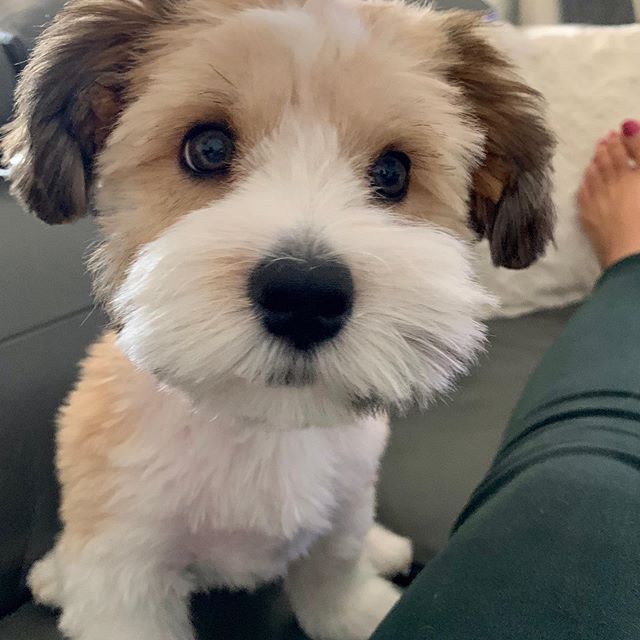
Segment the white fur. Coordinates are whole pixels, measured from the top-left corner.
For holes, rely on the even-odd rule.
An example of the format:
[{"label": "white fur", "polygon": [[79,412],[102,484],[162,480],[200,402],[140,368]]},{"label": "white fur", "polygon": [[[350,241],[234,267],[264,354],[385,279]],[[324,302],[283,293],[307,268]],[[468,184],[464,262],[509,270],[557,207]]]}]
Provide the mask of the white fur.
[{"label": "white fur", "polygon": [[342,0],[308,0],[303,7],[291,7],[284,10],[274,10],[263,8],[246,10],[244,17],[257,20],[270,25],[273,32],[281,41],[287,43],[294,55],[300,71],[307,72],[328,44],[327,33],[331,34],[332,43],[344,53],[354,49],[368,35],[365,26],[354,7],[350,7]]},{"label": "white fur", "polygon": [[[358,592],[376,582],[373,566],[378,553],[386,566],[394,562],[404,570],[406,546],[391,538],[389,545],[375,544],[361,557],[362,540],[373,523],[373,486],[389,430],[385,418],[369,418],[333,429],[314,428],[273,432],[215,419],[196,410],[181,392],[158,389],[149,376],[144,375],[123,401],[147,408],[128,443],[112,453],[113,464],[119,468],[119,489],[108,506],[116,514],[102,534],[90,542],[81,553],[68,553],[62,544],[32,570],[31,584],[42,603],[63,605],[62,629],[73,638],[100,640],[119,638],[146,640],[191,638],[185,603],[189,592],[214,587],[251,588],[286,574],[291,565],[309,573],[305,589],[329,589],[341,602],[346,598],[362,598],[367,605],[361,615],[377,624],[385,612]],[[320,545],[325,563],[335,556],[336,573],[348,573],[349,561],[358,566],[366,584],[346,583],[341,593],[327,572],[303,568]],[[316,629],[326,617],[325,610],[316,610],[316,598],[310,594],[312,602],[299,602]],[[324,632],[316,637],[365,638],[358,635],[327,636]],[[115,634],[120,619],[123,635]],[[170,616],[175,622],[164,629]],[[330,624],[340,624],[339,615]]]},{"label": "white fur", "polygon": [[[340,158],[335,131],[326,125],[298,124],[292,116],[280,132],[259,150],[256,171],[225,199],[186,216],[145,248],[133,265],[114,305],[123,326],[119,341],[124,351],[140,367],[156,372],[161,379],[188,391],[197,403],[204,402],[215,415],[230,415],[267,423],[274,429],[346,422],[353,415],[352,399],[376,398],[385,406],[406,407],[416,399],[425,404],[435,392],[447,391],[455,375],[464,371],[483,339],[483,327],[476,319],[490,300],[474,280],[465,243],[428,224],[405,225],[383,208],[366,205],[366,193],[349,164]],[[235,289],[222,277],[219,284],[214,276],[224,263],[242,254],[254,265],[286,239],[323,245],[347,262],[353,273],[357,297],[353,316],[341,336],[310,358],[294,353],[262,330],[247,298],[244,279]],[[272,380],[311,366],[316,381],[303,388],[272,385]]]},{"label": "white fur", "polygon": [[391,577],[409,573],[413,557],[413,549],[411,541],[398,535],[377,524],[369,530],[365,540],[365,550],[375,568],[380,575]]}]

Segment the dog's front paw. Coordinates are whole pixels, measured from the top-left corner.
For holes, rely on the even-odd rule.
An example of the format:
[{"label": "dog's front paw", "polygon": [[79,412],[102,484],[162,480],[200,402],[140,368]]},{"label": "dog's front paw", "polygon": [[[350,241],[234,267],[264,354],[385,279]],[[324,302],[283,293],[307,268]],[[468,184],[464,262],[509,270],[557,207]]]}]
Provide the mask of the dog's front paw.
[{"label": "dog's front paw", "polygon": [[29,574],[27,581],[32,593],[34,599],[37,603],[55,608],[60,607],[60,586],[58,580],[55,563],[54,550],[44,558],[34,564]]},{"label": "dog's front paw", "polygon": [[371,529],[367,535],[365,542],[365,552],[369,560],[379,574],[386,577],[393,577],[399,575],[409,575],[413,558],[413,547],[410,540],[389,531],[376,523]]},{"label": "dog's front paw", "polygon": [[375,576],[354,585],[350,590],[343,594],[337,606],[330,606],[323,610],[318,607],[312,612],[308,612],[300,622],[306,633],[314,640],[368,640],[382,621],[400,599],[400,591],[385,579]]}]

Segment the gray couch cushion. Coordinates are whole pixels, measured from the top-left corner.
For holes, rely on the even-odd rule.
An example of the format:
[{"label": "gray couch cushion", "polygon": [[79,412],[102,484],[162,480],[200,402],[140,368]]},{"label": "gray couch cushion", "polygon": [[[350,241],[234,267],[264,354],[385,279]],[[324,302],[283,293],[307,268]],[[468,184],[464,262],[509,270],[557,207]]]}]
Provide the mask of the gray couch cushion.
[{"label": "gray couch cushion", "polygon": [[57,486],[53,470],[54,415],[76,376],[77,364],[83,355],[86,345],[92,341],[104,320],[98,312],[88,317],[85,310],[76,314],[24,335],[0,342],[0,443],[0,577],[0,617],[12,610],[28,597],[25,587],[26,574],[31,564],[48,550],[58,529],[57,510]]},{"label": "gray couch cushion", "polygon": [[16,77],[16,70],[24,64],[26,57],[26,52],[33,46],[35,39],[41,31],[43,25],[47,23],[64,4],[64,0],[9,0],[0,4],[0,125],[4,124],[10,116],[12,109],[12,99]]},{"label": "gray couch cushion", "polygon": [[0,4],[0,29],[13,33],[21,38],[27,48],[31,49],[35,40],[39,35],[44,27],[64,5],[66,0],[9,0]]},{"label": "gray couch cushion", "polygon": [[601,25],[610,25],[634,23],[636,19],[634,4],[635,0],[606,0],[606,2],[599,1],[571,0],[560,0],[562,22],[569,23],[577,23]]},{"label": "gray couch cushion", "polygon": [[11,615],[0,620],[0,640],[64,640],[62,634],[57,630],[56,623],[56,619],[52,612],[30,603],[23,606]]},{"label": "gray couch cushion", "polygon": [[[193,604],[193,618],[198,640],[303,640],[307,638],[297,626],[279,586],[275,585],[252,595],[241,593],[217,593],[195,597]],[[0,640],[65,640],[56,627],[56,617],[52,612],[31,603],[25,605],[12,615],[0,621]]]},{"label": "gray couch cushion", "polygon": [[[11,113],[12,107],[12,100],[13,88],[15,80],[15,70],[4,49],[0,45],[0,125],[7,121]],[[0,31],[0,42],[2,38],[2,34]]]},{"label": "gray couch cushion", "polygon": [[95,238],[92,220],[86,220],[74,225],[50,227],[24,212],[7,193],[6,185],[0,181],[0,298],[2,305],[0,316],[0,340],[34,329],[55,319],[72,314],[91,305],[90,284],[84,268],[84,258],[88,244]]}]

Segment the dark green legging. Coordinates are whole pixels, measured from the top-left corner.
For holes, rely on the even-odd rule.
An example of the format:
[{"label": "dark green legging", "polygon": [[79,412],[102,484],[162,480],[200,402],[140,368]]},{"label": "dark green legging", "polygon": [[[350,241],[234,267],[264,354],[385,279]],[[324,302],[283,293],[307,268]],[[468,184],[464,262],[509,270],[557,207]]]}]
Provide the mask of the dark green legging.
[{"label": "dark green legging", "polygon": [[513,415],[493,467],[460,516],[447,548],[426,568],[376,634],[374,640],[623,640],[640,640],[640,254],[615,265],[602,278],[591,299],[578,312],[531,379]]}]

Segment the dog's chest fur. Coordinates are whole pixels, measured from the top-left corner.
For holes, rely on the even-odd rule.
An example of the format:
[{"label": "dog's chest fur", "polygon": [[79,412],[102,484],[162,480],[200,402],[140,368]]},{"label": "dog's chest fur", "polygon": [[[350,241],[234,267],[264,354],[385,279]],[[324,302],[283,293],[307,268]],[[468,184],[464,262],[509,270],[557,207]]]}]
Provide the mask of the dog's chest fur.
[{"label": "dog's chest fur", "polygon": [[118,496],[131,505],[130,516],[146,523],[153,523],[170,534],[178,558],[193,569],[200,583],[248,587],[283,574],[291,561],[305,553],[314,541],[331,530],[336,512],[349,506],[349,501],[375,483],[379,461],[387,441],[388,427],[386,418],[370,418],[351,425],[326,428],[268,431],[260,427],[232,423],[221,418],[194,412],[182,395],[157,391],[147,397],[137,397],[135,402],[147,404],[132,437],[115,455],[121,478]]}]

